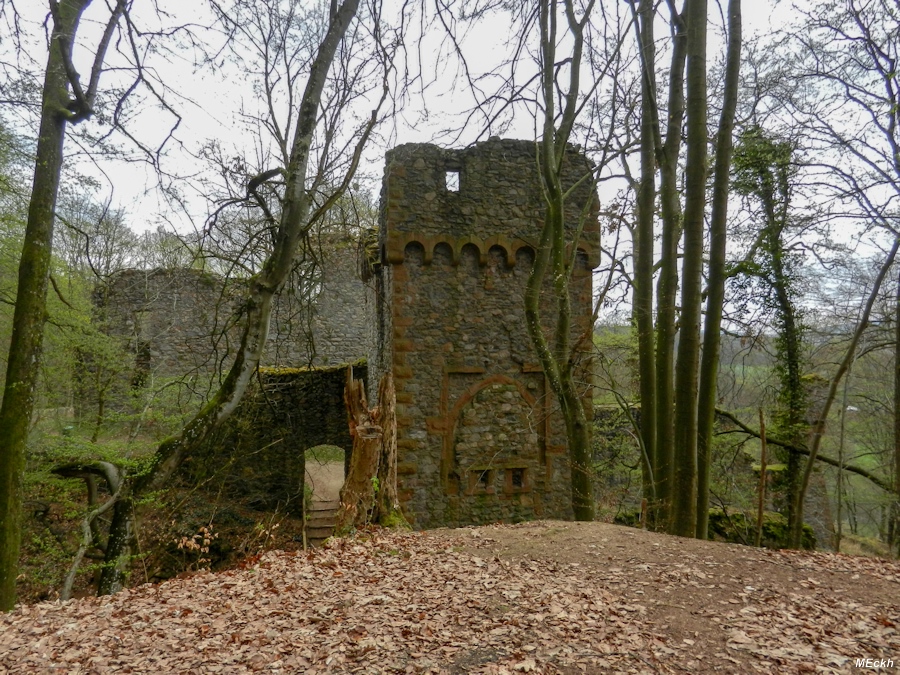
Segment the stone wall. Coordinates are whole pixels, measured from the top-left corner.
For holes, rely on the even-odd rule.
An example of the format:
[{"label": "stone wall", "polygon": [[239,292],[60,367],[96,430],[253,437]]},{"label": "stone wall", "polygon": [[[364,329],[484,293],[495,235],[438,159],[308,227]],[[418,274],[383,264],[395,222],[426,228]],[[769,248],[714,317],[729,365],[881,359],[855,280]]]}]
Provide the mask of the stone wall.
[{"label": "stone wall", "polygon": [[[241,335],[236,321],[243,290],[241,281],[226,282],[214,274],[188,269],[122,270],[95,292],[96,323],[104,332],[119,339],[123,363],[118,363],[107,393],[109,410],[127,410],[139,389],[176,378],[215,383],[229,368]],[[289,283],[275,301],[268,342],[260,365],[276,367],[325,366],[359,361],[370,351],[364,283],[359,278],[356,240],[345,239],[331,243],[323,254],[316,278],[301,291]],[[81,391],[75,396],[79,417],[89,419],[97,412],[95,377],[90,377],[91,363],[87,361]],[[312,289],[313,303],[303,298]]]},{"label": "stone wall", "polygon": [[[524,321],[524,291],[540,232],[544,209],[533,142],[494,139],[464,150],[443,150],[431,145],[403,145],[389,152],[383,185],[380,263],[374,286],[382,296],[375,321],[384,347],[370,362],[373,382],[385,371],[392,371],[396,386],[400,493],[405,514],[416,528],[520,520],[538,517],[571,518],[570,477],[564,428],[553,396],[533,352]],[[566,215],[568,231],[574,232],[585,204],[590,205],[572,284],[573,338],[590,331],[591,270],[598,262],[599,238],[596,197],[590,180],[585,180],[569,200]],[[585,158],[570,150],[562,183],[569,188],[592,170]],[[545,314],[554,301],[548,288],[541,299]],[[585,405],[590,405],[589,386],[585,387]]]},{"label": "stone wall", "polygon": [[244,500],[251,506],[262,509],[282,509],[297,515],[302,513],[306,450],[317,445],[333,445],[350,452],[352,445],[343,398],[348,368],[352,368],[354,377],[365,380],[366,370],[364,363],[331,367],[305,368],[262,368],[236,411],[209,445],[205,455],[190,460],[185,469],[194,484],[209,482],[217,490],[224,486],[225,494]]},{"label": "stone wall", "polygon": [[135,368],[152,369],[165,374],[187,374],[193,370],[210,370],[228,347],[231,334],[221,329],[230,322],[235,310],[235,295],[215,275],[191,269],[124,270],[96,289],[94,300],[97,322],[107,334],[119,336],[136,356]]},{"label": "stone wall", "polygon": [[[76,417],[83,422],[93,422],[112,413],[129,413],[143,409],[151,392],[164,391],[170,407],[199,405],[196,399],[203,397],[221,374],[223,362],[233,350],[237,335],[226,327],[232,324],[236,306],[236,295],[215,275],[191,269],[123,270],[95,288],[93,324],[109,338],[104,341],[97,340],[82,351],[78,368],[74,402]],[[181,382],[180,387],[165,386],[175,379]]]},{"label": "stone wall", "polygon": [[357,238],[346,237],[323,245],[312,303],[300,301],[296,292],[290,285],[279,295],[274,311],[268,346],[262,362],[267,365],[292,367],[297,365],[328,366],[354,362],[370,353],[369,313],[366,304],[366,287],[360,277],[359,248]]}]

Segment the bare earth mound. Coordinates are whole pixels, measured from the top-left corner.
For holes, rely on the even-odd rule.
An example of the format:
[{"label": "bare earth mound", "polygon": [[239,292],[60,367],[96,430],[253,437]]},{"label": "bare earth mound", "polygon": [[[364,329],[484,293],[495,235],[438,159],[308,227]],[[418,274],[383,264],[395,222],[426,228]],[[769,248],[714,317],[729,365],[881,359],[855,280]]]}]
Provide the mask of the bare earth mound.
[{"label": "bare earth mound", "polygon": [[508,673],[512,672],[753,673],[854,672],[856,659],[894,660],[887,672],[900,663],[900,564],[835,555],[776,552],[664,536],[611,525],[546,522],[423,533],[365,533],[307,554],[270,553],[240,570],[191,577],[138,588],[113,597],[22,607],[0,618],[0,672],[135,673],[351,672],[356,673]]}]

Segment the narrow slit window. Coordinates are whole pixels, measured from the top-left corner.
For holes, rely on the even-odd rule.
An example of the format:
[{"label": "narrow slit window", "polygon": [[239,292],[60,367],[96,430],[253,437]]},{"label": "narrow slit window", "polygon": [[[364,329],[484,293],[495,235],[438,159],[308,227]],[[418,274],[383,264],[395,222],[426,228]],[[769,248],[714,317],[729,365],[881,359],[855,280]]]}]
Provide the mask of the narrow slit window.
[{"label": "narrow slit window", "polygon": [[483,470],[477,469],[470,472],[470,490],[474,492],[483,492],[490,491],[492,480],[492,472],[488,469]]},{"label": "narrow slit window", "polygon": [[457,170],[449,170],[445,172],[445,187],[448,192],[459,192],[460,186],[460,172]]},{"label": "narrow slit window", "polygon": [[525,487],[525,468],[513,468],[511,471],[511,481],[513,489],[521,489]]}]

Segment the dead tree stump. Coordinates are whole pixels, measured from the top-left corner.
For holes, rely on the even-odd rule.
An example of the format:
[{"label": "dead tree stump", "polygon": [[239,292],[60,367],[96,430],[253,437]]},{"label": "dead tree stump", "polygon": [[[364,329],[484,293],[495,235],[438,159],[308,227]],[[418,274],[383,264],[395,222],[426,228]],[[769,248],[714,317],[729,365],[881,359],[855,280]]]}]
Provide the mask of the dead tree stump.
[{"label": "dead tree stump", "polygon": [[369,410],[362,382],[352,378],[352,370],[348,368],[345,400],[353,443],[349,466],[341,492],[335,534],[340,537],[356,528],[372,523],[393,527],[409,527],[400,511],[397,484],[397,460],[395,396],[391,373],[383,376],[379,386],[377,406]]}]

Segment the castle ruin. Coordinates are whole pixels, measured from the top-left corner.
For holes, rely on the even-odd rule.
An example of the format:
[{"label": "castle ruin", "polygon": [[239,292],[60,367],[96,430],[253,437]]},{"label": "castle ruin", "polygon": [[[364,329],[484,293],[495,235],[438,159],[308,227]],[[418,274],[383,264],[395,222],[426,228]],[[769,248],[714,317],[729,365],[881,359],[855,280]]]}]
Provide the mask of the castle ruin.
[{"label": "castle ruin", "polygon": [[[524,291],[543,223],[544,203],[533,142],[493,139],[463,150],[444,150],[431,145],[402,145],[388,152],[382,191],[382,219],[379,234],[379,263],[373,280],[377,321],[376,348],[369,362],[370,384],[388,370],[393,374],[396,391],[399,490],[404,513],[416,528],[525,520],[537,517],[572,518],[570,476],[564,425],[525,328]],[[592,269],[599,264],[598,206],[588,161],[570,148],[563,176],[564,190],[575,186],[567,203],[566,226],[572,236],[583,223],[572,281],[573,344],[585,336],[582,368],[587,372],[591,329]],[[540,303],[546,316],[555,302],[548,285]],[[584,405],[590,406],[591,390],[585,384]]]},{"label": "castle ruin", "polygon": [[[534,141],[492,139],[458,151],[425,144],[406,144],[387,152],[378,236],[363,264],[358,266],[358,246],[345,243],[326,253],[318,296],[312,308],[294,311],[288,288],[277,303],[263,366],[298,367],[367,361],[370,393],[388,371],[395,381],[398,434],[398,481],[403,512],[416,529],[536,518],[571,518],[570,477],[564,426],[524,325],[524,291],[543,223],[544,205]],[[191,368],[215,372],[227,363],[229,335],[213,329],[227,324],[233,308],[221,283],[202,272],[178,271],[122,272],[101,299],[109,331],[132,341],[136,371],[183,373]],[[581,339],[585,406],[592,402],[588,373],[591,342],[592,269],[599,264],[598,205],[589,162],[571,147],[564,166],[563,189],[572,188],[566,211],[566,225],[576,264],[571,285],[573,345]],[[301,463],[305,448],[285,441],[283,451]],[[548,285],[541,302],[544,316],[550,316],[555,301]],[[315,445],[307,434],[294,436]],[[291,329],[299,321],[307,330]]]}]

